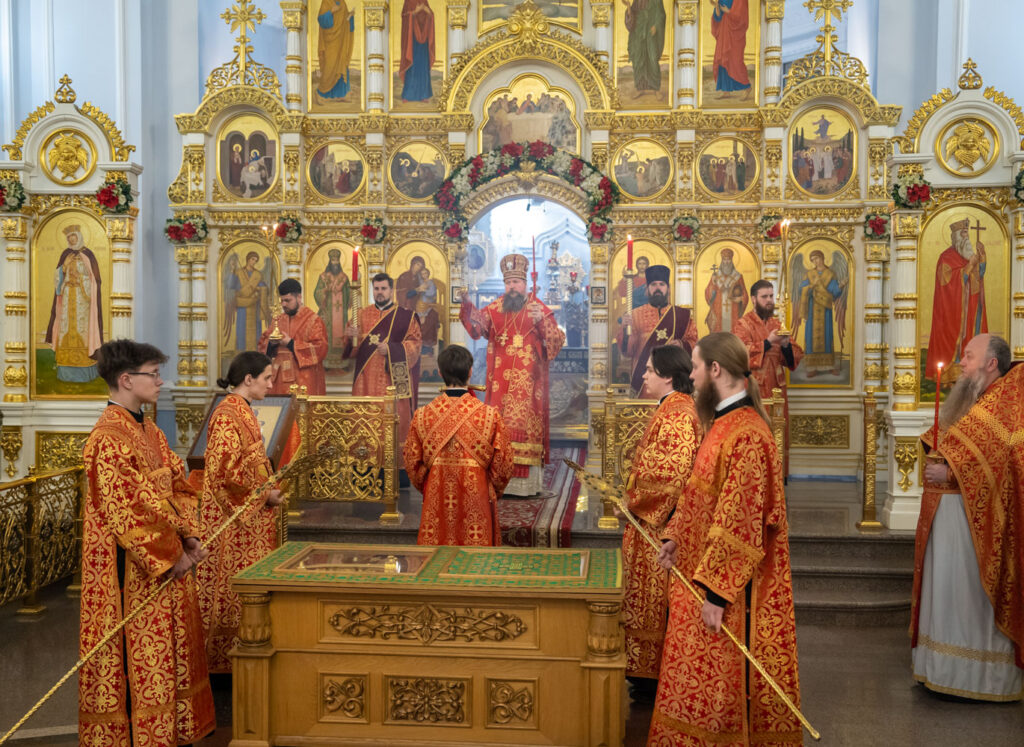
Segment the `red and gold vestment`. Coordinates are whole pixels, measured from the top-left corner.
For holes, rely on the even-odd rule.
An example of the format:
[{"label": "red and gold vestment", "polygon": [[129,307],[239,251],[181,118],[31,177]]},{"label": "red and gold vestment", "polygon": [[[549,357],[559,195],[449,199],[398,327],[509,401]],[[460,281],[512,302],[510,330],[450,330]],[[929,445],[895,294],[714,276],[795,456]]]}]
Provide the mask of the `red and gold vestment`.
[{"label": "red and gold vestment", "polygon": [[278,509],[268,506],[261,500],[253,501],[252,508],[227,528],[211,546],[206,538],[216,531],[273,472],[270,461],[267,457],[259,423],[249,403],[240,395],[228,394],[212,414],[208,429],[200,523],[201,537],[211,556],[198,567],[199,600],[205,636],[209,672],[231,673],[231,663],[228,653],[235,644],[241,613],[239,598],[231,589],[231,577],[260,560],[277,547]]},{"label": "red and gold vestment", "polygon": [[[628,482],[628,507],[650,536],[658,537],[676,506],[690,473],[701,437],[702,431],[693,400],[689,395],[672,391],[659,405],[637,447]],[[667,573],[657,562],[657,550],[640,537],[633,525],[627,525],[623,537],[624,598],[623,603],[627,676],[658,678],[668,608]]]},{"label": "red and gold vestment", "polygon": [[328,344],[326,327],[322,318],[308,307],[302,305],[294,315],[282,314],[275,317],[274,322],[263,333],[258,344],[258,351],[266,353],[271,342],[269,337],[275,326],[283,333],[293,339],[291,347],[277,343],[272,357],[273,387],[267,396],[288,396],[292,385],[305,386],[309,396],[323,396],[326,392],[324,361],[328,352]]},{"label": "red and gold vestment", "polygon": [[482,403],[471,392],[454,397],[443,394],[415,413],[404,449],[405,467],[411,483],[423,494],[423,507],[417,543],[431,545],[470,545],[495,546],[500,544],[500,527],[497,520],[496,503],[512,475],[513,465],[509,440],[500,413],[494,408]]},{"label": "red and gold vestment", "polygon": [[[912,647],[917,645],[918,625],[924,557],[933,520],[943,494],[961,493],[978,563],[982,586],[993,607],[996,627],[1013,642],[1016,667],[1024,668],[1024,483],[1024,365],[1015,364],[1007,374],[993,382],[963,417],[940,435],[938,451],[953,472],[955,484],[941,486],[926,484],[917,527],[911,627]],[[928,447],[934,442],[931,430],[924,438]]]},{"label": "red and gold vestment", "polygon": [[[690,354],[698,339],[697,330],[690,310],[679,306],[670,305],[659,308],[649,304],[645,304],[631,311],[631,327],[625,342],[625,352],[631,361],[631,388],[639,398],[648,399],[652,398],[643,382],[643,377],[652,348],[668,344],[680,344]],[[627,335],[626,329],[622,329],[622,334]]]},{"label": "red and gold vestment", "polygon": [[[746,646],[798,707],[800,700],[786,510],[780,459],[770,428],[746,400],[719,413],[701,444],[687,486],[662,536],[678,543],[677,567],[685,576],[726,601],[723,622]],[[701,605],[677,579],[670,582],[670,616],[665,641],[658,692],[648,740],[648,745],[777,745],[802,743],[801,724],[725,634],[711,632],[701,618]]]},{"label": "red and gold vestment", "polygon": [[[355,351],[357,359],[352,392],[353,396],[384,397],[388,386],[395,386],[398,394],[399,444],[406,440],[412,414],[416,406],[419,378],[419,361],[422,344],[422,332],[414,312],[393,304],[383,310],[374,305],[367,305],[359,311],[357,318],[358,330]],[[380,342],[388,345],[388,355],[378,354],[375,349]]]},{"label": "red and gold vestment", "polygon": [[[496,407],[500,412],[508,431],[515,466],[513,477],[522,478],[527,476],[531,466],[539,467],[547,462],[549,454],[549,366],[565,343],[565,334],[558,326],[553,313],[547,306],[530,296],[521,310],[508,313],[502,310],[504,295],[480,311],[467,302],[461,306],[460,319],[472,339],[487,338],[487,381],[486,404]],[[530,305],[536,303],[543,313],[540,321],[534,323],[529,316]]]},{"label": "red and gold vestment", "polygon": [[[183,461],[170,450],[164,435],[149,418],[139,424],[125,408],[112,404],[104,410],[85,444],[83,460],[88,482],[88,496],[83,510],[82,583],[80,614],[80,654],[84,655],[161,584],[181,555],[184,537],[198,537],[195,490],[187,483]],[[163,747],[196,741],[215,729],[215,719],[194,577],[189,574],[171,584],[134,620],[79,671],[79,738],[82,745],[110,747]],[[131,702],[130,737],[127,704],[129,681]]]}]

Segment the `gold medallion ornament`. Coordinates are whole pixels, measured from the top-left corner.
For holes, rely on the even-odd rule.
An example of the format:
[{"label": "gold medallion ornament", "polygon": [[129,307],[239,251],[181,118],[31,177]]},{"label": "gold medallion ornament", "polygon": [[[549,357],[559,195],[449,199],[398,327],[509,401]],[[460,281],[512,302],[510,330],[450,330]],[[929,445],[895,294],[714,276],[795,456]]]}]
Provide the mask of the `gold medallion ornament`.
[{"label": "gold medallion ornament", "polygon": [[999,134],[990,123],[983,119],[968,117],[953,120],[941,130],[936,140],[935,149],[939,162],[944,169],[955,176],[966,178],[972,178],[985,172],[995,163],[999,150]]},{"label": "gold medallion ornament", "polygon": [[40,149],[39,162],[47,176],[54,182],[63,186],[79,184],[91,176],[97,164],[97,155],[95,146],[88,136],[78,130],[60,129],[50,134],[44,141]]}]

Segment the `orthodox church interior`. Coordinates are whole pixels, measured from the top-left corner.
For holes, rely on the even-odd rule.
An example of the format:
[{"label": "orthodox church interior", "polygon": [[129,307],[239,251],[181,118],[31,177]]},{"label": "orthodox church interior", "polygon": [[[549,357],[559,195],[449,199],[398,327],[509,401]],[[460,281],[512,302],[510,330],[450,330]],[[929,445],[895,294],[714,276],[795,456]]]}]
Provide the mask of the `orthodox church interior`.
[{"label": "orthodox church interior", "polygon": [[[8,731],[76,661],[81,584],[82,448],[108,397],[93,354],[103,342],[124,337],[151,343],[168,355],[160,397],[149,413],[190,468],[201,468],[208,416],[229,362],[276,325],[279,282],[293,277],[327,330],[326,394],[296,391],[256,409],[270,454],[279,456],[293,427],[309,454],[330,443],[331,457],[287,482],[280,561],[246,574],[233,682],[214,682],[218,728],[200,745],[425,744],[645,744],[653,707],[627,696],[618,618],[623,526],[608,495],[577,478],[566,458],[619,491],[655,404],[631,393],[631,361],[620,342],[631,311],[648,302],[645,267],[667,266],[671,303],[690,311],[699,336],[726,330],[754,307],[750,287],[761,278],[775,284],[776,313],[805,353],[768,406],[776,439],[787,455],[787,503],[803,712],[828,744],[1020,745],[1024,707],[936,698],[913,681],[907,632],[925,459],[921,439],[955,377],[964,331],[998,333],[1024,361],[1024,83],[1014,71],[1022,9],[1015,0],[282,0],[0,0],[0,256],[4,297],[0,517],[0,733]],[[395,390],[373,397],[352,396],[356,364],[345,352],[348,331],[379,272],[394,277],[394,297],[421,325],[418,405],[440,394],[439,353],[453,344],[474,354],[472,385],[491,386],[487,340],[472,340],[459,317],[463,297],[481,309],[504,293],[501,259],[514,252],[528,258],[530,290],[552,310],[566,341],[549,366],[546,396],[551,446],[539,495],[498,501],[502,547],[545,549],[536,568],[517,554],[452,560],[438,580],[416,579],[434,561],[415,546],[423,499],[404,473]],[[74,677],[11,737],[10,744],[78,744]],[[944,302],[941,257],[962,225],[987,266],[961,313]],[[524,621],[511,646],[445,628],[435,618],[457,608],[485,626],[502,610]],[[363,635],[337,625],[348,605],[364,606]],[[372,565],[376,586],[351,582]],[[480,598],[511,578],[491,602]]]}]

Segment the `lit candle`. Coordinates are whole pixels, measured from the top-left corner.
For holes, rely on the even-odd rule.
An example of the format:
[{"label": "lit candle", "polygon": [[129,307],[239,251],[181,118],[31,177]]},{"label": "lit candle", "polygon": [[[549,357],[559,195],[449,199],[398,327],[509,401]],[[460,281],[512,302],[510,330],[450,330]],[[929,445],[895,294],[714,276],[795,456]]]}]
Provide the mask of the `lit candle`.
[{"label": "lit candle", "polygon": [[939,443],[939,415],[940,405],[941,383],[941,379],[943,363],[939,362],[937,365],[935,402],[934,425],[934,445],[933,450],[937,452]]},{"label": "lit candle", "polygon": [[352,256],[352,282],[354,283],[358,281],[359,269],[359,247],[357,246],[353,249]]},{"label": "lit candle", "polygon": [[627,235],[627,269],[632,271],[633,267],[633,240],[631,235]]},{"label": "lit candle", "polygon": [[532,268],[534,272],[536,269],[536,247],[535,236],[531,237],[532,241]]}]

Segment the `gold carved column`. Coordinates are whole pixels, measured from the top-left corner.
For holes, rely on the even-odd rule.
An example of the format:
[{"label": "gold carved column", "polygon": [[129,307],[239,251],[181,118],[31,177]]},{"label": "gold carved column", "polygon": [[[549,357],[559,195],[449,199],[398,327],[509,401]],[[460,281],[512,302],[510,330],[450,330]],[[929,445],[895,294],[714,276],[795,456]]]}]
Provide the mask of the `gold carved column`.
[{"label": "gold carved column", "polygon": [[785,7],[784,0],[767,0],[765,11],[767,22],[764,46],[763,90],[764,104],[774,104],[778,102],[781,94],[782,78],[782,24]]},{"label": "gold carved column", "polygon": [[[611,361],[609,343],[609,298],[615,292],[609,281],[609,264],[611,245],[603,242],[590,244],[591,262],[590,278],[591,284],[589,334],[590,341],[588,402],[591,424],[603,418],[605,391],[610,381]],[[598,429],[591,427],[588,447],[587,464],[588,469],[600,468],[603,440]]]},{"label": "gold carved column", "polygon": [[21,213],[4,213],[0,219],[0,235],[3,239],[5,260],[3,270],[4,313],[3,334],[4,345],[3,402],[8,403],[28,402],[28,346],[30,335],[28,308],[29,271],[26,259],[29,218]]},{"label": "gold carved column", "polygon": [[1010,336],[1010,341],[1014,360],[1024,360],[1024,206],[1019,205],[1012,211],[1013,221],[1013,260],[1011,270],[1011,284],[1013,303]]},{"label": "gold carved column", "polygon": [[612,33],[611,26],[613,14],[613,4],[608,0],[590,0],[591,20],[594,31],[593,42],[593,49],[602,60],[607,64],[613,52],[612,45]]},{"label": "gold carved column", "polygon": [[458,64],[466,50],[466,33],[470,8],[470,0],[449,0],[447,5],[449,65],[453,67]]},{"label": "gold carved column", "polygon": [[882,391],[887,387],[888,377],[888,367],[887,354],[890,347],[885,342],[885,324],[888,320],[889,306],[884,303],[885,276],[890,255],[888,241],[865,241],[866,276],[864,316],[864,387],[870,387],[874,391]]},{"label": "gold carved column", "polygon": [[[919,356],[917,336],[917,277],[918,247],[923,217],[923,210],[897,209],[892,214],[895,265],[892,272],[891,297],[893,302],[892,321],[888,324],[887,335],[891,347],[888,358],[892,378],[891,405],[886,414],[891,436],[887,449],[888,472],[890,477],[882,521],[889,529],[910,530],[915,529],[919,512],[922,489],[917,478],[916,466],[919,452],[919,438],[925,427],[927,415],[918,411],[919,373]],[[904,164],[899,171],[921,169],[918,164]]]},{"label": "gold carved column", "polygon": [[206,387],[208,383],[208,373],[210,366],[208,343],[208,309],[206,279],[208,263],[208,246],[206,242],[187,244],[191,266],[191,348],[190,385],[196,387]]}]

